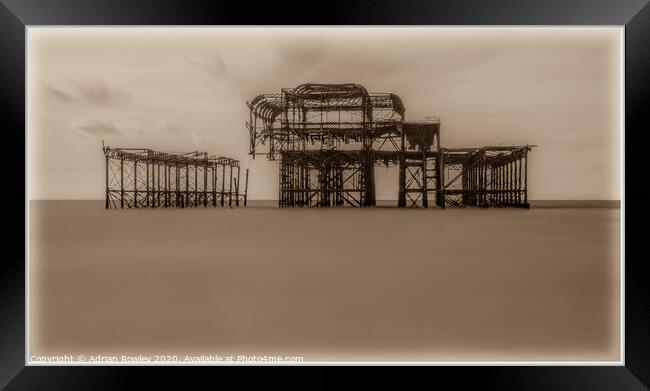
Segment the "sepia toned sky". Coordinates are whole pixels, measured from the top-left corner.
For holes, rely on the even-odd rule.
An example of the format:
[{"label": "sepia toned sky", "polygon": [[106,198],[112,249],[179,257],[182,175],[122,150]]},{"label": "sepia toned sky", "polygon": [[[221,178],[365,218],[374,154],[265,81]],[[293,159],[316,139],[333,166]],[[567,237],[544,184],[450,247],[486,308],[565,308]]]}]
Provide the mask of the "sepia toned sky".
[{"label": "sepia toned sky", "polygon": [[[169,151],[205,151],[240,159],[243,168],[250,168],[249,199],[277,199],[278,163],[248,156],[249,142],[245,124],[249,117],[246,102],[261,93],[273,92],[307,82],[364,84],[370,92],[391,92],[400,95],[406,107],[406,120],[417,120],[432,115],[441,116],[441,143],[447,147],[522,144],[538,144],[529,157],[529,199],[620,199],[620,30],[616,28],[565,29],[301,28],[33,28],[28,28],[28,194],[30,199],[102,199],[104,195],[104,161],[100,140],[113,147],[144,147]],[[378,199],[397,199],[397,169],[376,168]]]}]

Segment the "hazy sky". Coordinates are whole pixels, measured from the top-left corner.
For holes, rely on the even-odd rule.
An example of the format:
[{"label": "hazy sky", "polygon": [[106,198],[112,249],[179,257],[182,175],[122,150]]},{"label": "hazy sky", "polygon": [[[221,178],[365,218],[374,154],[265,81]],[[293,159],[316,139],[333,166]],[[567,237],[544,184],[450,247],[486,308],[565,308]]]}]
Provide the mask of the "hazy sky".
[{"label": "hazy sky", "polygon": [[[432,115],[441,116],[442,145],[456,147],[504,144],[538,144],[529,157],[529,199],[619,199],[620,75],[620,30],[616,28],[580,29],[555,29],[305,28],[34,28],[28,30],[28,193],[30,198],[101,199],[104,195],[104,161],[100,140],[114,147],[144,147],[169,151],[205,151],[240,159],[243,168],[250,168],[249,199],[277,199],[278,163],[248,156],[249,140],[245,125],[249,115],[245,102],[260,94],[309,82],[335,83],[346,82],[362,83],[371,92],[394,92],[403,98],[408,121]],[[397,199],[397,169],[377,168],[377,199]]]}]

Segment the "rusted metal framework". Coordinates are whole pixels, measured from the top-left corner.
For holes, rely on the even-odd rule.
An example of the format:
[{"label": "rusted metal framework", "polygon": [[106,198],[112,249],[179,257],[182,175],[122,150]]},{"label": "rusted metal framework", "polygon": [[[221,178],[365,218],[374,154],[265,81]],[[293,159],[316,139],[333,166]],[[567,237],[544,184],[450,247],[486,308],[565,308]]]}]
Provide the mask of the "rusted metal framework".
[{"label": "rusted metal framework", "polygon": [[276,160],[286,151],[369,150],[399,149],[400,128],[404,118],[404,107],[401,100],[397,95],[386,93],[369,93],[363,86],[356,84],[304,84],[295,88],[282,89],[281,94],[261,94],[248,103],[250,110],[250,118],[247,124],[251,142],[250,151],[253,156],[265,154],[269,160]]},{"label": "rusted metal framework", "polygon": [[535,146],[527,145],[525,146],[491,146],[471,148],[443,148],[420,155],[407,152],[402,154],[403,160],[400,166],[400,188],[398,200],[398,207],[419,206],[428,207],[430,200],[439,208],[472,206],[481,207],[519,207],[528,208],[527,187],[528,172],[527,168],[528,152]]},{"label": "rusted metal framework", "polygon": [[168,208],[241,206],[247,205],[248,168],[245,173],[245,187],[240,192],[240,166],[238,160],[217,156],[209,156],[206,152],[173,153],[134,148],[112,148],[103,146],[106,162],[106,195],[105,205],[106,209],[117,208]]},{"label": "rusted metal framework", "polygon": [[307,83],[294,88],[285,88],[278,94],[262,94],[247,103],[250,110],[250,118],[246,125],[250,135],[250,153],[253,157],[261,155],[270,160],[280,160],[279,207],[305,206],[312,207],[347,206],[363,207],[376,205],[374,171],[375,165],[399,166],[398,207],[416,206],[429,207],[430,203],[440,208],[473,206],[528,207],[527,192],[527,156],[533,145],[444,149],[440,143],[440,120],[432,116],[424,121],[406,121],[404,104],[399,96],[389,93],[371,93],[359,84],[327,84]]},{"label": "rusted metal framework", "polygon": [[358,207],[371,205],[374,188],[372,174],[372,160],[362,151],[287,151],[282,153],[280,164],[280,194],[279,203],[280,207],[301,206],[315,206],[324,207],[349,205]]}]

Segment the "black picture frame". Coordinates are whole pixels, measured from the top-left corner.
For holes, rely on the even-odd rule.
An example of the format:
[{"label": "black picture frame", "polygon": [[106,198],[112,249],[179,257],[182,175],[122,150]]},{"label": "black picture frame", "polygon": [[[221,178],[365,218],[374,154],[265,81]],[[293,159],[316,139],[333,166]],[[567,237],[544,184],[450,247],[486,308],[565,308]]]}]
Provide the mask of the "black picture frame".
[{"label": "black picture frame", "polygon": [[[424,377],[429,384],[436,384],[446,378],[459,386],[477,382],[501,389],[590,390],[641,390],[650,387],[650,297],[643,268],[645,260],[642,237],[647,229],[642,225],[648,215],[641,204],[650,194],[650,182],[642,171],[646,154],[641,149],[649,132],[650,52],[650,7],[647,0],[547,0],[437,1],[433,2],[405,1],[363,1],[320,4],[316,8],[270,3],[190,1],[52,0],[0,0],[0,73],[2,124],[4,131],[5,168],[2,172],[6,190],[0,195],[5,211],[3,242],[8,250],[3,258],[0,285],[0,386],[10,389],[119,389],[131,384],[136,367],[43,367],[25,366],[25,242],[27,236],[24,206],[27,202],[25,190],[25,27],[32,25],[241,25],[297,24],[344,25],[625,25],[625,183],[634,185],[625,187],[623,216],[625,237],[625,345],[624,366],[470,367],[436,367]],[[147,368],[145,376],[168,381],[173,370],[166,368]],[[182,383],[214,379],[204,371],[194,369],[191,376],[181,378]],[[418,377],[399,378],[400,386]]]}]

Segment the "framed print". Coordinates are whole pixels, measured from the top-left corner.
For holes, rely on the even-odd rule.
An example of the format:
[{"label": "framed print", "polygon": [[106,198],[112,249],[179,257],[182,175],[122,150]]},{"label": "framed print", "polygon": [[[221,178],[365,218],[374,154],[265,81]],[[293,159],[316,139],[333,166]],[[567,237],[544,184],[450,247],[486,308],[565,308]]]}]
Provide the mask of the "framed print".
[{"label": "framed print", "polygon": [[320,14],[292,16],[279,10],[244,12],[245,5],[200,3],[190,7],[171,1],[133,3],[2,0],[2,77],[10,152],[25,155],[7,161],[25,162],[24,171],[7,166],[10,190],[5,197],[11,217],[3,283],[3,387],[32,389],[62,382],[67,388],[122,387],[140,365],[159,372],[171,367],[260,366],[422,366],[461,382],[483,378],[496,387],[522,389],[642,389],[649,384],[647,295],[640,244],[643,230],[628,227],[644,220],[642,167],[646,104],[650,7],[644,2],[501,2],[461,6],[453,2],[329,6]]}]

